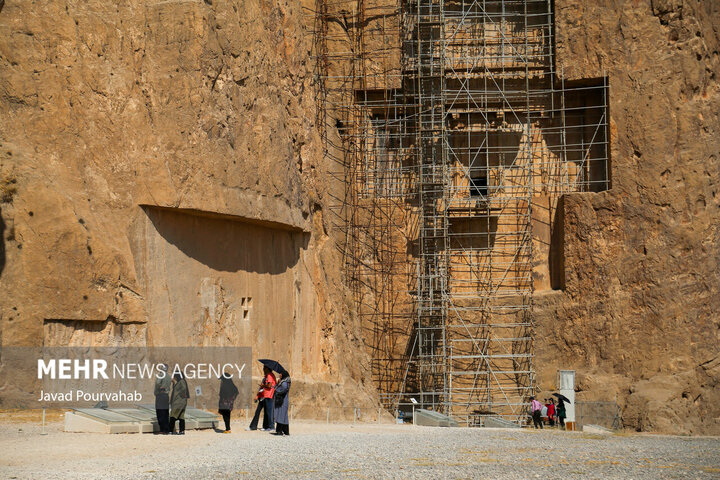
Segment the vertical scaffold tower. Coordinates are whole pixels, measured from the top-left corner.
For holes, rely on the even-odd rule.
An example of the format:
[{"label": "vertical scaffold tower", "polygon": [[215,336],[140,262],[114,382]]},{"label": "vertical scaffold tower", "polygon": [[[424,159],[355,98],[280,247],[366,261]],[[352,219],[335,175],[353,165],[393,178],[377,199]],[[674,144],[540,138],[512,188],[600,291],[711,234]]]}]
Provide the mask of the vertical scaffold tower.
[{"label": "vertical scaffold tower", "polygon": [[405,5],[403,10],[408,16],[404,25],[413,27],[407,34],[407,69],[405,73],[405,89],[412,104],[410,124],[415,133],[414,140],[417,170],[419,240],[416,304],[417,322],[417,350],[415,354],[419,400],[422,406],[445,410],[445,387],[448,383],[449,363],[447,347],[448,279],[448,220],[445,209],[448,178],[448,150],[444,138],[446,134],[445,92],[445,61],[444,57],[445,5],[444,0],[416,0]]}]

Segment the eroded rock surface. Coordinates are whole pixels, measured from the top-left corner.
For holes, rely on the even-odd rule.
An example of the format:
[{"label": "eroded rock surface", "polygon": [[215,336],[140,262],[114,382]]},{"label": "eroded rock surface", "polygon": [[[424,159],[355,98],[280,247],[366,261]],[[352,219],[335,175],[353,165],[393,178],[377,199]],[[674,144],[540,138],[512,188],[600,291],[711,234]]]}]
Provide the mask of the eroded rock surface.
[{"label": "eroded rock surface", "polygon": [[579,400],[619,400],[625,425],[631,428],[679,433],[720,433],[720,230],[720,84],[720,4],[714,1],[590,2],[565,0],[556,2],[558,67],[571,79],[609,76],[612,147],[612,190],[598,194],[572,194],[565,198],[564,217],[565,290],[537,296],[536,305],[537,338],[536,349],[540,386],[547,390],[554,387],[555,368],[577,369]]},{"label": "eroded rock surface", "polygon": [[251,344],[256,356],[278,358],[298,380],[308,381],[308,393],[336,402],[345,394],[362,402],[374,402],[364,382],[368,359],[357,343],[359,331],[345,302],[334,244],[329,240],[323,158],[315,125],[308,44],[302,33],[300,4],[292,1],[249,1],[237,2],[179,1],[7,2],[0,10],[0,200],[3,253],[0,257],[0,310],[3,345],[80,344],[216,345]]}]

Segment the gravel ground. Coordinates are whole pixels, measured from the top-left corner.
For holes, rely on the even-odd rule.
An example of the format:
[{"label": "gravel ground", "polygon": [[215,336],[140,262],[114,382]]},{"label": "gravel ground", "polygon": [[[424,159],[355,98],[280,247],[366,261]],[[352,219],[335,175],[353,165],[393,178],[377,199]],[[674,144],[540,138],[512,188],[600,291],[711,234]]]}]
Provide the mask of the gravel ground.
[{"label": "gravel ground", "polygon": [[238,431],[228,435],[207,431],[190,431],[184,436],[75,434],[62,432],[60,423],[50,424],[47,435],[41,437],[38,425],[5,423],[0,426],[0,478],[119,478],[256,478],[261,475],[270,478],[486,478],[527,479],[540,478],[627,479],[720,478],[720,438],[625,434],[604,436],[570,432],[496,429],[438,428],[391,425],[326,425],[319,423],[296,423],[291,426],[291,437],[277,437],[261,432]]}]

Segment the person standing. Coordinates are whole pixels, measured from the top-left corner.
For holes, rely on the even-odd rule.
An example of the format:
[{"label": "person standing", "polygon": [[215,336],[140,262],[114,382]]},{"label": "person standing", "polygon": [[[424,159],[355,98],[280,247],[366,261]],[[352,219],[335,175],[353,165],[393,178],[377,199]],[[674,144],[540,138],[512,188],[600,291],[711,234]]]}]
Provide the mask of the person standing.
[{"label": "person standing", "polygon": [[175,434],[174,429],[176,421],[179,421],[179,428],[178,435],[185,435],[185,420],[184,416],[188,398],[190,397],[187,383],[180,372],[176,372],[172,378],[173,385],[170,404],[171,408],[170,429],[170,433]]},{"label": "person standing", "polygon": [[276,423],[276,430],[273,435],[289,435],[289,392],[291,384],[289,373],[286,371],[280,373],[281,379],[275,388],[274,399],[274,419]]},{"label": "person standing", "polygon": [[541,403],[532,396],[530,397],[531,405],[531,409],[533,422],[536,429],[540,428],[541,430],[543,427],[541,417],[541,412],[543,407]]},{"label": "person standing", "polygon": [[[255,401],[257,404],[256,409],[254,414],[250,426],[245,430],[252,431],[257,430],[257,425],[259,418],[260,413],[262,412],[264,407],[263,392],[264,390],[262,386],[263,380],[257,392]],[[265,424],[265,421],[262,423]]]},{"label": "person standing", "polygon": [[169,420],[169,412],[171,384],[171,379],[169,373],[167,372],[168,366],[164,363],[158,366],[159,371],[156,377],[154,389],[156,416],[161,434],[166,435],[170,433]]},{"label": "person standing", "polygon": [[219,406],[218,404],[219,413],[222,415],[225,426],[223,433],[231,434],[230,421],[230,417],[234,404],[234,402],[238,394],[238,389],[232,380],[231,376],[224,372],[220,379],[221,382],[219,394]]},{"label": "person standing", "polygon": [[550,398],[547,405],[548,413],[549,424],[552,428],[555,424],[555,406],[554,399]]},{"label": "person standing", "polygon": [[558,400],[557,409],[557,413],[559,425],[564,429],[565,427],[566,409],[564,401],[561,397]]},{"label": "person standing", "polygon": [[264,365],[263,370],[263,378],[257,396],[258,405],[254,416],[248,430],[257,430],[257,426],[259,418],[260,412],[263,411],[263,427],[260,431],[270,431],[274,429],[273,413],[274,409],[274,404],[273,397],[277,381],[275,376],[272,371]]}]

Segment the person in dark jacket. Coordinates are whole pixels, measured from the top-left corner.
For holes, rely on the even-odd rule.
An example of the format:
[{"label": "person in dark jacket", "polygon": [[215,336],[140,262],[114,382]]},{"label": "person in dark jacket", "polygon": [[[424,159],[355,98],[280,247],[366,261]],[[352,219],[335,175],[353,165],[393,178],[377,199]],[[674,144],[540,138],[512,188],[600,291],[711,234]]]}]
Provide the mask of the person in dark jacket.
[{"label": "person in dark jacket", "polygon": [[220,378],[221,384],[220,386],[218,411],[222,416],[224,421],[225,427],[224,433],[231,433],[230,422],[230,417],[234,404],[234,402],[238,394],[238,389],[232,380],[231,375],[224,373]]},{"label": "person in dark jacket", "polygon": [[291,385],[291,381],[288,371],[280,372],[281,380],[276,384],[274,395],[274,418],[276,425],[276,431],[273,435],[289,435],[289,407],[290,403],[289,398],[289,392]]},{"label": "person in dark jacket", "polygon": [[565,403],[562,398],[558,399],[557,409],[557,413],[558,421],[560,425],[563,429],[565,428],[566,408]]},{"label": "person in dark jacket", "polygon": [[175,422],[179,420],[179,428],[178,435],[184,435],[185,427],[185,420],[184,416],[188,397],[189,399],[189,389],[186,381],[180,372],[177,372],[173,377],[173,386],[170,404],[171,408],[170,428],[170,432],[175,434],[174,430]]},{"label": "person in dark jacket", "polygon": [[169,397],[171,389],[171,380],[170,375],[167,371],[168,367],[165,363],[158,366],[159,372],[155,382],[154,390],[156,415],[161,435],[168,435],[170,430],[169,423],[169,408],[170,402]]}]

